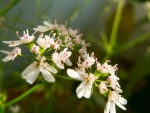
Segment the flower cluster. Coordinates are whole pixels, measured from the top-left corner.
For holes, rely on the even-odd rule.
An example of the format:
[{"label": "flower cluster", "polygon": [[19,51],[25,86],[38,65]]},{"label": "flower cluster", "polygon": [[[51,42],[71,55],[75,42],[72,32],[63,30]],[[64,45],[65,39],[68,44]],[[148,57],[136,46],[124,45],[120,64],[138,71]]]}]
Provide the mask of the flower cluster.
[{"label": "flower cluster", "polygon": [[[16,33],[19,38],[19,40],[13,41],[4,41],[2,42],[9,45],[9,47],[14,47],[13,51],[8,51],[0,50],[3,53],[8,55],[6,57],[2,59],[5,62],[9,62],[7,61],[13,60],[18,56],[25,56],[21,54],[22,49],[17,46],[24,44],[23,45],[27,46],[32,55],[32,62],[21,74],[22,78],[26,80],[29,84],[33,84],[37,78],[40,73],[46,81],[49,82],[54,82],[55,80],[54,74],[58,72],[57,68],[61,69],[65,69],[65,64],[69,66],[73,65],[69,58],[72,54],[71,50],[75,50],[79,51],[81,57],[78,58],[78,63],[77,61],[78,68],[72,69],[67,69],[67,73],[70,77],[75,79],[81,81],[80,85],[77,87],[76,92],[78,98],[84,97],[89,99],[92,93],[93,86],[98,87],[100,94],[103,94],[106,98],[107,96],[108,100],[105,108],[104,113],[116,113],[115,104],[117,105],[124,110],[126,110],[127,109],[123,106],[128,102],[119,94],[123,92],[122,91],[118,82],[119,78],[116,76],[117,66],[117,65],[112,66],[112,65],[107,64],[111,61],[107,60],[105,63],[101,64],[94,55],[94,53],[88,54],[86,50],[86,47],[90,46],[90,44],[81,39],[82,34],[78,34],[79,30],[75,29],[76,30],[68,29],[67,30],[66,25],[60,25],[55,21],[54,25],[49,21],[44,21],[44,25],[43,26],[41,25],[36,28],[32,28],[36,31],[31,35],[30,36],[28,30],[25,32],[24,30],[22,36],[19,36],[17,31]],[[40,33],[36,39],[36,33],[38,33],[36,32],[40,32]]]},{"label": "flower cluster", "polygon": [[[19,39],[20,40],[12,41],[3,41],[3,43],[8,44],[10,48],[11,47],[15,47],[12,51],[8,51],[0,50],[0,52],[4,53],[5,54],[9,54],[2,61],[7,62],[11,60],[14,60],[18,55],[23,56],[25,56],[21,54],[21,48],[20,48],[16,46],[22,45],[22,44],[27,46],[29,50],[33,55],[33,61],[22,73],[22,78],[26,80],[28,83],[33,84],[37,77],[40,73],[42,74],[44,79],[49,82],[53,82],[56,80],[55,79],[51,73],[56,74],[57,72],[56,68],[50,65],[52,64],[52,63],[56,65],[58,68],[63,69],[65,68],[64,65],[65,64],[71,67],[72,63],[69,59],[72,53],[71,50],[75,50],[74,49],[78,50],[80,54],[84,57],[86,53],[86,47],[91,45],[89,43],[85,43],[85,42],[86,41],[81,39],[82,34],[78,34],[79,30],[75,29],[76,30],[68,29],[65,26],[67,25],[60,25],[55,22],[53,25],[50,21],[44,21],[44,26],[39,26],[36,28],[32,28],[36,31],[31,35],[30,36],[28,30],[24,31],[22,36],[19,36],[17,31],[16,33]],[[36,38],[35,33],[36,33],[40,31],[40,35]]]},{"label": "flower cluster", "polygon": [[[104,64],[100,64],[100,62],[94,57],[94,53],[92,53],[91,56],[87,55],[83,62],[82,63],[80,56],[77,64],[78,64],[78,68],[73,69],[69,69],[68,68],[67,73],[70,77],[83,82],[77,87],[76,92],[78,98],[84,97],[89,99],[92,93],[92,88],[95,86],[99,88],[100,94],[104,94],[103,95],[108,98],[108,101],[105,108],[104,113],[116,113],[115,107],[115,103],[117,105],[124,110],[126,110],[126,108],[122,105],[124,105],[128,102],[118,93],[121,93],[122,91],[118,82],[119,78],[115,75],[115,73],[117,69],[117,65],[112,66],[108,64],[109,60],[107,60]],[[95,63],[96,69],[94,66]]]}]

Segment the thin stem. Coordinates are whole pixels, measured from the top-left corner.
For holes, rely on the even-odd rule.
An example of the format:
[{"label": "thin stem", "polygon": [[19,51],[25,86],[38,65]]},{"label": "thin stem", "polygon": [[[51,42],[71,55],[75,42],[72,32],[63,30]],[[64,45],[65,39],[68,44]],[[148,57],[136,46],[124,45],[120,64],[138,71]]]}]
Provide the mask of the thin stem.
[{"label": "thin stem", "polygon": [[118,3],[118,4],[115,17],[114,22],[112,29],[111,35],[110,38],[110,48],[108,52],[110,53],[107,53],[111,56],[115,45],[116,43],[116,39],[117,35],[120,22],[121,18],[121,14],[123,10],[124,2],[124,0],[119,0]]},{"label": "thin stem", "polygon": [[69,77],[58,75],[53,75],[56,77],[61,78],[67,80],[76,80]]},{"label": "thin stem", "polygon": [[24,98],[33,92],[45,83],[47,82],[45,80],[43,81],[39,84],[36,85],[23,94],[11,101],[5,104],[5,107],[8,107],[16,103]]},{"label": "thin stem", "polygon": [[47,53],[52,50],[51,48],[46,51],[41,54],[43,55]]},{"label": "thin stem", "polygon": [[110,55],[108,54],[106,54],[103,59],[102,62],[106,62],[105,61],[110,59]]},{"label": "thin stem", "polygon": [[7,5],[8,6],[4,8],[6,9],[3,9],[0,13],[1,17],[3,15],[10,9],[17,3],[21,0],[14,0],[12,1],[11,2],[11,3]]},{"label": "thin stem", "polygon": [[[16,103],[24,98],[33,92],[41,86],[47,81],[43,80],[41,83],[36,85],[30,89],[26,92],[15,99],[5,104],[5,107],[8,107]],[[69,77],[66,77],[58,75],[53,75],[56,77],[68,80],[75,80]]]}]

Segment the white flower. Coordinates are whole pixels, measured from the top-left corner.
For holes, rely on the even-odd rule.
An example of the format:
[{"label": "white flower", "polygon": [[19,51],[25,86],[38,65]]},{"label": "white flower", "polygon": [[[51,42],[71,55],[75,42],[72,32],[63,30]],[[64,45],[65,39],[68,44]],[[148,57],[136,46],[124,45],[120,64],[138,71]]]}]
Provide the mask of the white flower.
[{"label": "white flower", "polygon": [[109,86],[113,88],[111,89],[113,89],[119,93],[122,93],[122,91],[119,87],[118,89],[117,83],[114,79],[113,76],[109,76],[107,79],[107,82],[111,85]]},{"label": "white flower", "polygon": [[27,82],[31,84],[33,84],[33,83],[36,79],[40,72],[41,72],[41,73],[46,81],[50,82],[54,82],[55,80],[55,79],[51,73],[55,73],[53,74],[57,73],[57,71],[54,67],[50,66],[47,62],[43,62],[47,59],[43,56],[43,57],[38,56],[37,59],[38,60],[40,60],[39,65],[38,62],[35,61],[28,66],[22,73],[22,75],[21,73],[23,79],[26,79]]},{"label": "white flower", "polygon": [[82,47],[79,51],[80,54],[82,58],[86,59],[88,56],[87,52],[86,47]]},{"label": "white flower", "polygon": [[107,84],[106,86],[107,82],[101,82],[99,85],[99,90],[101,94],[106,93],[104,92],[108,91]]},{"label": "white flower", "polygon": [[106,104],[105,108],[104,113],[116,113],[116,111],[115,104],[124,110],[126,110],[126,108],[122,105],[126,105],[127,103],[126,99],[125,99],[119,95],[119,94],[114,91],[110,91],[109,94],[108,98],[109,98]]},{"label": "white flower", "polygon": [[58,68],[63,69],[64,69],[64,65],[61,61],[61,59],[59,53],[55,52],[52,54],[52,59],[55,64],[56,64]]},{"label": "white flower", "polygon": [[90,47],[92,45],[90,43],[86,43],[85,40],[82,40],[81,42],[81,46],[84,47]]},{"label": "white flower", "polygon": [[45,36],[44,38],[40,36],[37,41],[38,45],[45,50],[46,50],[46,49],[51,47],[55,49],[59,49],[59,45],[54,42],[54,37],[52,37],[52,38],[46,35]]},{"label": "white flower", "polygon": [[89,58],[89,53],[88,55],[84,62],[81,62],[80,58],[79,56],[78,67],[83,68],[88,68],[92,66],[95,62],[95,59],[94,54],[93,52]]},{"label": "white flower", "polygon": [[[60,69],[64,69],[64,64],[63,63],[65,63],[66,65],[71,66],[72,64],[71,61],[69,60],[69,58],[71,56],[71,51],[67,51],[67,48],[65,48],[62,52],[60,52],[60,54],[56,52],[52,54],[52,60],[53,60],[53,62],[57,65],[58,68],[60,68]],[[62,62],[64,62],[62,63]]]},{"label": "white flower", "polygon": [[[17,36],[21,39],[20,40],[14,41],[3,41],[3,43],[9,44],[9,47],[12,47],[17,46],[22,44],[26,44],[32,42],[33,41],[35,37],[32,35],[34,35],[33,33],[30,37],[28,31],[28,29],[25,34],[25,31],[23,31],[23,36],[21,37]],[[18,34],[18,33],[17,32],[17,34]]]},{"label": "white flower", "polygon": [[44,26],[39,25],[38,28],[32,28],[36,31],[43,32],[45,32],[49,30],[53,30],[57,28],[58,26],[58,25],[55,20],[55,23],[53,24],[49,21],[45,21],[43,22]]},{"label": "white flower", "polygon": [[35,45],[35,44],[31,47],[30,52],[37,54],[40,54],[40,47]]},{"label": "white flower", "polygon": [[37,40],[37,44],[42,48],[45,50],[45,49],[50,48],[50,37],[46,35],[44,38],[40,36]]},{"label": "white flower", "polygon": [[67,22],[65,25],[59,25],[57,28],[58,32],[61,32],[58,34],[63,35],[68,35],[68,31],[65,26],[66,26]]},{"label": "white flower", "polygon": [[68,48],[66,48],[61,52],[60,53],[60,57],[61,59],[66,65],[71,66],[72,64],[70,60],[69,59],[69,58],[71,55],[72,54],[71,51],[67,51]]},{"label": "white flower", "polygon": [[97,70],[101,72],[99,73],[109,73],[113,78],[116,83],[116,84],[119,88],[120,86],[117,80],[119,80],[119,79],[115,74],[115,73],[118,68],[117,69],[117,64],[113,66],[112,66],[107,63],[111,61],[107,60],[102,66],[98,61],[97,64]]},{"label": "white flower", "polygon": [[7,51],[1,50],[0,51],[1,52],[5,54],[9,54],[3,59],[1,59],[5,62],[7,62],[11,60],[13,61],[18,55],[21,55],[21,49],[18,47],[16,47],[12,50],[14,51],[9,52],[11,51]]},{"label": "white flower", "polygon": [[79,29],[72,30],[71,28],[68,30],[70,35],[75,38],[76,38],[77,34],[79,31]]},{"label": "white flower", "polygon": [[93,83],[95,80],[96,79],[94,75],[91,73],[90,74],[80,71],[80,73],[77,73],[79,72],[72,69],[68,69],[67,72],[68,75],[72,78],[82,81],[78,87],[77,87],[76,91],[78,98],[85,97],[86,98],[90,98],[91,94],[92,87]]}]

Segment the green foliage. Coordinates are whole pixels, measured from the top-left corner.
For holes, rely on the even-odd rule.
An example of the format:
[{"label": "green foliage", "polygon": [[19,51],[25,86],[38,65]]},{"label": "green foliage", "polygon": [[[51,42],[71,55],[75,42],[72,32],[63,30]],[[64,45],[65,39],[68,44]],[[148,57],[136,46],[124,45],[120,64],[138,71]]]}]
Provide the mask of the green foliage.
[{"label": "green foliage", "polygon": [[4,105],[0,99],[0,113],[4,113]]}]

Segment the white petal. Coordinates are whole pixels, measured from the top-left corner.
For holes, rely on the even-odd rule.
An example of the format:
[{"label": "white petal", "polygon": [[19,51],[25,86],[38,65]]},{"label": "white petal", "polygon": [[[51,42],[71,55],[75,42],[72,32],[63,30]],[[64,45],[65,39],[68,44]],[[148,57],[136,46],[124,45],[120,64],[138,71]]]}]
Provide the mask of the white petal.
[{"label": "white petal", "polygon": [[110,113],[116,113],[115,103],[112,101],[110,101]]},{"label": "white petal", "polygon": [[69,49],[67,48],[66,48],[62,51],[65,52]]},{"label": "white petal", "polygon": [[39,74],[39,68],[38,67],[34,69],[34,70],[27,74],[26,78],[25,78],[28,83],[33,84],[33,83],[36,79]]},{"label": "white petal", "polygon": [[111,73],[111,74],[114,78],[116,80],[121,80],[113,73],[115,72]]},{"label": "white petal", "polygon": [[67,51],[66,53],[68,57],[70,57],[72,53],[71,51]]},{"label": "white petal", "polygon": [[49,71],[55,74],[57,73],[57,70],[53,67],[48,64],[49,63],[44,63],[44,67]]},{"label": "white petal", "polygon": [[81,77],[81,79],[84,75],[88,74],[86,73],[85,72],[80,70],[76,70],[76,71]]},{"label": "white petal", "polygon": [[69,66],[73,65],[72,64],[72,62],[68,59],[69,60],[65,61],[65,64]]},{"label": "white petal", "polygon": [[124,98],[123,97],[119,97],[119,99],[117,101],[123,105],[126,105],[127,104],[127,100]]},{"label": "white petal", "polygon": [[63,69],[64,69],[64,66],[61,62],[57,61],[59,62],[54,62],[57,66],[58,68]]},{"label": "white petal", "polygon": [[109,113],[110,109],[110,100],[108,100],[105,107],[104,112],[105,113]]},{"label": "white petal", "polygon": [[3,41],[3,43],[9,44],[9,47],[12,47],[17,46],[23,44],[23,42],[19,40],[15,41]]},{"label": "white petal", "polygon": [[39,25],[38,24],[38,28],[43,28],[43,29],[48,27],[40,25]]},{"label": "white petal", "polygon": [[1,52],[5,54],[9,54],[11,52],[7,51],[1,50],[0,51]]},{"label": "white petal", "polygon": [[38,28],[33,28],[33,30],[41,32],[45,32],[49,30],[47,27],[43,26],[38,26]]},{"label": "white petal", "polygon": [[86,85],[85,89],[84,87],[84,92],[83,96],[86,98],[90,98],[91,95],[92,85]]},{"label": "white petal", "polygon": [[55,79],[51,73],[45,69],[40,68],[40,72],[41,72],[45,80],[49,82],[54,82],[55,80]]},{"label": "white petal", "polygon": [[10,55],[7,55],[6,57],[2,59],[3,62],[7,62],[11,60],[12,59],[14,58]]},{"label": "white petal", "polygon": [[78,80],[83,80],[82,76],[79,75],[75,70],[71,69],[67,69],[67,73],[69,77],[70,75],[70,77],[75,79]]},{"label": "white petal", "polygon": [[30,72],[36,68],[36,64],[35,63],[31,63],[22,73],[21,75],[23,79],[24,78],[25,79]]},{"label": "white petal", "polygon": [[116,101],[115,100],[115,104],[119,106],[121,109],[126,110],[126,108],[118,102]]},{"label": "white petal", "polygon": [[77,95],[79,99],[80,98],[83,96],[84,92],[84,87],[85,87],[83,82],[77,87],[76,92]]},{"label": "white petal", "polygon": [[46,21],[43,22],[44,25],[50,27],[48,28],[52,28],[52,24]]},{"label": "white petal", "polygon": [[119,93],[122,93],[122,90],[119,88],[117,87],[113,90],[115,90]]},{"label": "white petal", "polygon": [[120,86],[117,80],[115,80],[116,85],[120,88]]}]

